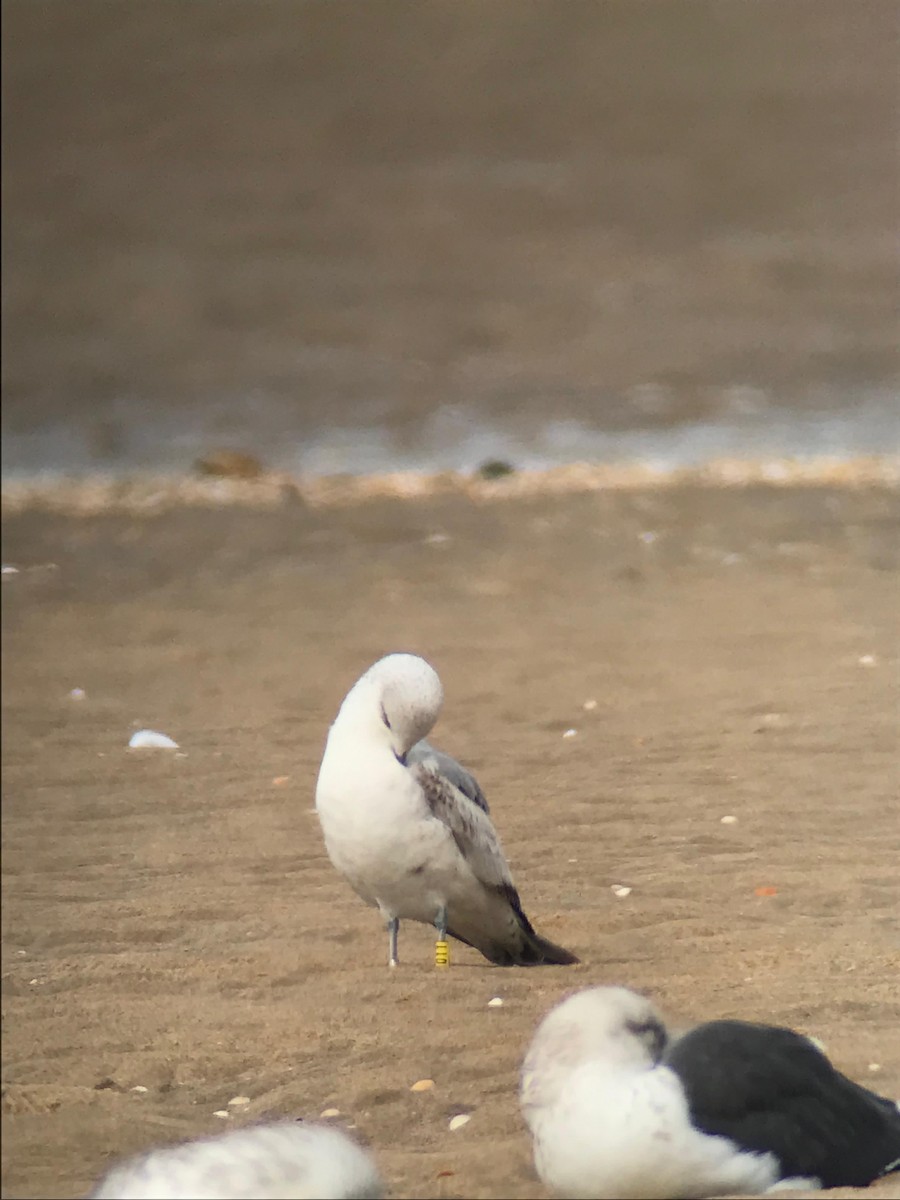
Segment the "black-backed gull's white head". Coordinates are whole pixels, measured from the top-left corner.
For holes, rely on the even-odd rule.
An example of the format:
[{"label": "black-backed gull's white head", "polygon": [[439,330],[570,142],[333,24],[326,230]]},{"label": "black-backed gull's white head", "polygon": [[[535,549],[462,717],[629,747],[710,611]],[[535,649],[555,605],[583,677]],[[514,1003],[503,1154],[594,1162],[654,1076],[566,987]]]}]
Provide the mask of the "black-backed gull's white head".
[{"label": "black-backed gull's white head", "polygon": [[588,1061],[602,1062],[606,1068],[647,1069],[658,1063],[666,1041],[665,1027],[655,1007],[649,999],[625,988],[604,987],[586,989],[569,996],[547,1014],[538,1027],[523,1065],[522,1102],[526,1113],[540,1091],[542,1102],[554,1087],[561,1086],[564,1079],[573,1069]]}]

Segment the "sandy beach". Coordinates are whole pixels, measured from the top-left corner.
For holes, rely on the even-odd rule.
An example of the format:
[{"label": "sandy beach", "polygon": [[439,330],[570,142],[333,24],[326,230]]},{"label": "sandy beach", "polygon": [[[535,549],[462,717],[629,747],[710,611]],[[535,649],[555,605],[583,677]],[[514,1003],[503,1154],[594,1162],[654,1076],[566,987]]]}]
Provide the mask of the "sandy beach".
[{"label": "sandy beach", "polygon": [[[239,504],[77,516],[25,507],[4,519],[4,577],[4,987],[3,1196],[81,1196],[113,1158],[270,1116],[316,1117],[330,1107],[371,1146],[395,1197],[543,1197],[516,1099],[518,1065],[538,1018],[570,988],[616,982],[651,992],[675,1024],[727,1014],[791,1025],[820,1038],[841,1070],[887,1095],[900,1097],[897,768],[899,495],[893,486],[681,487],[480,495],[454,491],[314,504],[289,491],[267,508]],[[581,955],[580,967],[502,970],[455,945],[450,972],[435,973],[428,929],[403,927],[400,970],[389,975],[381,925],[329,866],[311,805],[326,729],[348,687],[373,659],[394,648],[423,653],[443,676],[447,703],[433,739],[475,771],[486,792],[528,914],[542,932]],[[134,728],[156,728],[179,741],[180,753],[126,751]],[[880,1197],[900,1195],[897,1176],[872,1189]],[[462,1111],[472,1120],[450,1133],[449,1119]]]}]

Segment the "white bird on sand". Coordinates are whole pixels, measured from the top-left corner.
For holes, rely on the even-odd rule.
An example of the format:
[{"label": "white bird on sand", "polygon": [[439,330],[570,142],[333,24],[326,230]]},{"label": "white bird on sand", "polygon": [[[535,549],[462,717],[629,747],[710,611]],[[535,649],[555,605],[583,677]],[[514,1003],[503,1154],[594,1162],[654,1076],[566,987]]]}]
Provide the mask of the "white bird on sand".
[{"label": "white bird on sand", "polygon": [[92,1192],[89,1200],[246,1200],[381,1200],[385,1188],[369,1154],[340,1130],[313,1123],[283,1122],[251,1127],[146,1153],[112,1168]]},{"label": "white bird on sand", "polygon": [[522,1066],[521,1105],[533,1138],[536,1169],[547,1188],[567,1198],[619,1197],[623,1200],[674,1200],[807,1187],[865,1186],[900,1166],[900,1112],[896,1105],[844,1077],[809,1039],[789,1029],[730,1020],[705,1023],[672,1041],[651,1001],[624,988],[602,987],[579,992],[552,1009],[539,1026]]},{"label": "white bird on sand", "polygon": [[440,950],[448,934],[476,948],[498,966],[577,963],[575,955],[537,935],[524,913],[478,782],[464,768],[423,741],[437,719],[443,700],[442,684],[433,668],[419,656],[392,653],[378,661],[357,681],[344,700],[330,729],[317,783],[316,806],[330,860],[367,904],[379,908],[389,931],[389,964],[396,967],[399,923],[402,918],[436,926]]}]

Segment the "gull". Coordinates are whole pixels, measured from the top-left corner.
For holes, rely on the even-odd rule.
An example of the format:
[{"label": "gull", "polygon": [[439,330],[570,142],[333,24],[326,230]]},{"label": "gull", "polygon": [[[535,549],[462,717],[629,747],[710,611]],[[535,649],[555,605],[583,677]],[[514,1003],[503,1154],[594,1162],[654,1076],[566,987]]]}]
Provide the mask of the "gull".
[{"label": "gull", "polygon": [[570,1198],[618,1197],[622,1200],[662,1200],[841,1186],[865,1186],[900,1166],[900,1108],[843,1076],[811,1040],[789,1029],[734,1020],[712,1020],[672,1040],[651,1001],[622,987],[598,987],[576,993],[551,1010],[539,1026],[523,1063],[520,1099],[533,1139],[536,1170],[547,1187],[558,1196]]},{"label": "gull", "polygon": [[435,925],[438,935],[436,963],[445,965],[447,934],[478,949],[489,961],[502,966],[577,963],[576,956],[538,935],[524,913],[478,781],[456,761],[424,741],[440,713],[444,694],[437,673],[422,657],[397,652],[380,659],[351,687],[329,732],[316,789],[316,807],[331,862],[366,903],[379,909],[389,933],[389,964],[396,967],[400,919]]},{"label": "gull", "polygon": [[221,1135],[154,1150],[111,1168],[91,1194],[90,1200],[244,1200],[247,1196],[259,1200],[379,1200],[384,1194],[383,1184],[369,1154],[340,1130],[313,1123],[281,1122],[240,1129]]}]

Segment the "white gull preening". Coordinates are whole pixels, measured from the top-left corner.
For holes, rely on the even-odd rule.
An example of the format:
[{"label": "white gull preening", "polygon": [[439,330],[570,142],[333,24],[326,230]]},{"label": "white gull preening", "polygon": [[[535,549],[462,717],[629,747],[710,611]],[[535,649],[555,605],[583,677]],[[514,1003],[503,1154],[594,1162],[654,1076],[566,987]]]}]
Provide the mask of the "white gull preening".
[{"label": "white gull preening", "polygon": [[90,1200],[247,1200],[379,1200],[384,1194],[384,1186],[369,1154],[340,1130],[312,1123],[282,1122],[237,1130],[221,1135],[152,1151],[111,1168],[91,1194]]},{"label": "white gull preening", "polygon": [[521,1105],[534,1141],[535,1166],[545,1185],[558,1196],[570,1198],[618,1197],[622,1200],[675,1200],[733,1194],[760,1194],[774,1188],[863,1186],[900,1165],[900,1112],[895,1105],[843,1077],[808,1039],[790,1030],[735,1021],[714,1021],[671,1041],[659,1014],[648,999],[620,987],[588,988],[560,1003],[540,1024],[522,1066]]},{"label": "white gull preening", "polygon": [[389,961],[396,966],[399,920],[408,919],[435,926],[441,939],[446,933],[477,948],[490,961],[500,965],[566,964],[578,961],[573,954],[537,935],[525,915],[479,785],[463,767],[423,741],[437,719],[444,696],[438,675],[424,659],[408,654],[391,654],[375,663],[349,691],[330,730],[316,788],[316,806],[330,859],[364,901],[380,910],[390,934]]}]

